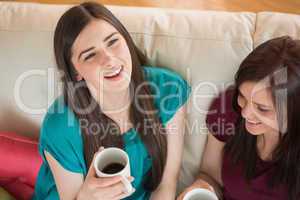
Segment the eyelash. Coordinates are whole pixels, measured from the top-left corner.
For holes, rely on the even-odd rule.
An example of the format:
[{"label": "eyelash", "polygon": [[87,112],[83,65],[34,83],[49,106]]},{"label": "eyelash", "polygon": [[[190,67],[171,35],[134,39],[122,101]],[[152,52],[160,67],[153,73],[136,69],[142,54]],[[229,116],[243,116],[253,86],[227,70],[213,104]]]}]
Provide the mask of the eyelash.
[{"label": "eyelash", "polygon": [[116,44],[114,43],[118,41],[118,39],[113,39],[108,42],[108,47],[112,46],[114,44]]},{"label": "eyelash", "polygon": [[[262,112],[268,112],[269,110],[270,109],[265,109],[259,106],[256,106],[259,111]],[[238,97],[240,101],[244,102],[245,98],[239,94]]]},{"label": "eyelash", "polygon": [[89,54],[86,58],[85,56],[84,61],[88,60],[89,59],[96,55],[96,53],[93,53]]},{"label": "eyelash", "polygon": [[257,109],[261,112],[268,112],[270,110],[262,108],[258,106]]},{"label": "eyelash", "polygon": [[[117,39],[112,39],[114,40],[110,40],[108,43],[108,47],[112,46],[114,44],[119,40]],[[96,53],[93,53],[89,54],[86,58],[85,56],[84,61],[86,61],[90,59],[91,58],[96,55]]]}]

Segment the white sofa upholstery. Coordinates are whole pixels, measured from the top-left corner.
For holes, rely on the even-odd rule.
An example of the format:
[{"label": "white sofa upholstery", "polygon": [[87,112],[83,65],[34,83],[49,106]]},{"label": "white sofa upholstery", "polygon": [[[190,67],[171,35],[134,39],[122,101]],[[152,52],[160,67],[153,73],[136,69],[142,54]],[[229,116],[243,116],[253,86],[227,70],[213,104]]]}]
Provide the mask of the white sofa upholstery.
[{"label": "white sofa upholstery", "polygon": [[[185,139],[184,158],[180,178],[180,188],[190,183],[197,172],[206,139],[205,112],[212,98],[233,82],[233,76],[241,61],[255,46],[273,37],[288,35],[300,39],[300,15],[266,12],[259,13],[239,12],[226,12],[181,10],[108,6],[112,11],[124,24],[134,39],[137,45],[145,52],[153,66],[168,67],[180,73],[192,86],[193,92],[189,102],[187,132]],[[0,78],[1,91],[0,96],[0,130],[15,131],[21,134],[38,138],[40,123],[48,107],[61,92],[59,77],[54,71],[55,67],[53,52],[53,34],[56,23],[60,15],[70,6],[62,5],[53,5],[26,3],[0,2],[0,65],[1,69]]]}]

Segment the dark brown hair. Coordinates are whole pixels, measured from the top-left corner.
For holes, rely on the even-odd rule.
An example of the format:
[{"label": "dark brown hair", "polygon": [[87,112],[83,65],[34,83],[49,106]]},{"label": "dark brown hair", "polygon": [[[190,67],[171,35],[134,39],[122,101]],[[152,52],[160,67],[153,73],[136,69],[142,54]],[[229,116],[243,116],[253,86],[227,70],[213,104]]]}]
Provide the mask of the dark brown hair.
[{"label": "dark brown hair", "polygon": [[[89,129],[81,128],[82,136],[84,144],[84,154],[87,167],[91,165],[92,159],[95,152],[97,152],[100,146],[109,147],[113,146],[115,147],[124,148],[119,126],[111,119],[102,112],[100,107],[92,96],[86,85],[85,81],[76,81],[76,71],[71,61],[71,49],[75,40],[82,30],[93,20],[101,19],[106,21],[116,28],[117,30],[125,39],[130,51],[132,62],[132,73],[131,82],[130,93],[136,95],[136,88],[145,81],[142,66],[146,61],[145,57],[135,45],[129,34],[125,28],[113,14],[106,8],[100,4],[92,2],[87,2],[71,8],[65,12],[59,20],[55,31],[54,40],[54,46],[55,56],[58,68],[64,72],[63,78],[65,103],[71,108],[79,120],[86,120],[90,124],[98,124],[105,130],[111,130],[107,136],[102,130],[97,134],[89,133]],[[145,121],[150,121],[154,124],[162,125],[155,112],[141,112],[136,105],[142,107],[144,111],[155,111],[153,99],[149,98],[142,98],[144,99],[134,98],[137,102],[132,102],[129,109],[130,120],[146,147],[152,159],[152,169],[150,170],[144,183],[145,189],[152,191],[158,186],[162,178],[163,173],[166,161],[167,145],[166,137],[163,133],[166,131],[160,126],[145,126]],[[151,93],[149,84],[138,89],[139,95],[150,95]],[[86,114],[78,111],[79,109],[84,110],[89,110]],[[91,110],[89,105],[95,105]]]},{"label": "dark brown hair", "polygon": [[251,52],[244,60],[241,64],[235,76],[235,94],[233,100],[233,105],[236,111],[239,115],[236,132],[232,138],[225,144],[225,152],[228,152],[231,156],[234,164],[243,163],[245,178],[249,181],[256,176],[256,165],[258,158],[257,145],[257,136],[248,133],[245,127],[245,121],[241,116],[240,109],[237,102],[240,85],[246,81],[257,82],[267,78],[270,85],[279,125],[279,143],[276,148],[272,153],[272,160],[274,168],[268,182],[269,188],[274,187],[282,184],[287,186],[290,200],[294,200],[299,199],[300,191],[300,122],[299,124],[300,115],[300,40],[294,40],[287,36],[272,39],[260,45]]}]

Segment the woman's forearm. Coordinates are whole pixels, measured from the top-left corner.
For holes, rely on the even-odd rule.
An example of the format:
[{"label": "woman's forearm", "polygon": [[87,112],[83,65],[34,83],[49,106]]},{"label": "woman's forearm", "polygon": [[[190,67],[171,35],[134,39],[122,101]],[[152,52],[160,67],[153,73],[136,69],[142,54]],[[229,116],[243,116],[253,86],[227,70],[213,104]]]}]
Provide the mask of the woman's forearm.
[{"label": "woman's forearm", "polygon": [[221,185],[209,175],[202,171],[200,171],[200,172],[197,179],[194,183],[197,184],[197,181],[202,180],[206,181],[212,188],[213,186],[213,188],[216,193],[216,194],[220,200],[223,199],[223,190]]},{"label": "woman's forearm", "polygon": [[151,200],[162,200],[160,199],[169,200],[173,200],[175,199],[176,187],[176,182],[169,183],[163,182],[158,186],[158,187],[151,195]]}]

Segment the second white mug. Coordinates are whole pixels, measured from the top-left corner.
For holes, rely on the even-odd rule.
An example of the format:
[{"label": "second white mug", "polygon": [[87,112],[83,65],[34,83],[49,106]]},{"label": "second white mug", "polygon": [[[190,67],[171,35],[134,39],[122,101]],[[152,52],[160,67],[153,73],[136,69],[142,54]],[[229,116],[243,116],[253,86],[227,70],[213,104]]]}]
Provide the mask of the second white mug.
[{"label": "second white mug", "polygon": [[210,190],[199,188],[195,189],[194,189],[190,191],[184,196],[183,200],[218,200],[218,197],[214,194],[216,193],[211,192]]}]

